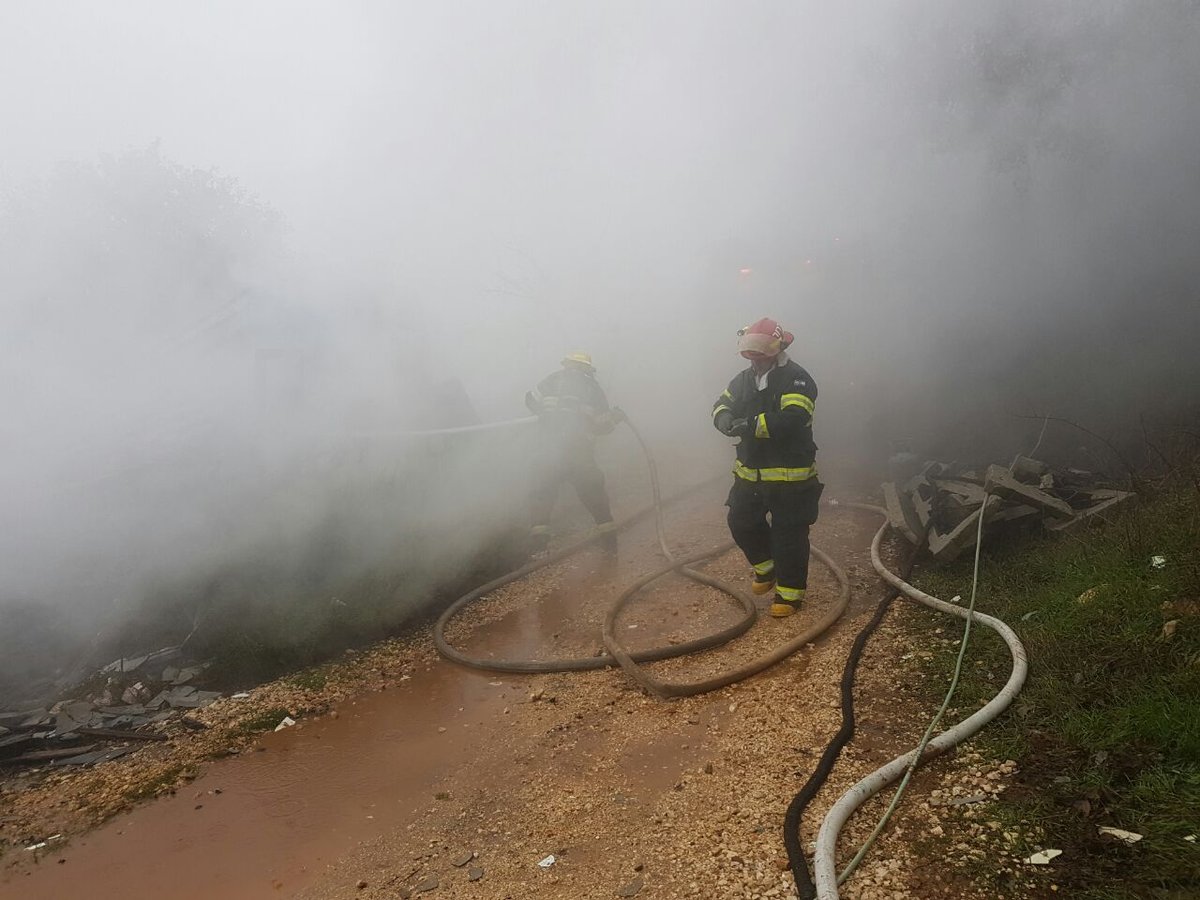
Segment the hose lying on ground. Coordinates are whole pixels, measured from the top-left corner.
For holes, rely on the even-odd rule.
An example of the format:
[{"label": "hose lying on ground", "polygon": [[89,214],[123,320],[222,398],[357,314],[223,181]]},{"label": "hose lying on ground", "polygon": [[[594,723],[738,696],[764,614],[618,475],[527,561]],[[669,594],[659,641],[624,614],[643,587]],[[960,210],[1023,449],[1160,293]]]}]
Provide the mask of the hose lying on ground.
[{"label": "hose lying on ground", "polygon": [[[456,600],[439,616],[434,627],[434,644],[441,655],[463,665],[487,671],[527,673],[540,673],[593,670],[619,665],[643,688],[659,697],[682,697],[715,690],[762,671],[815,640],[839,618],[849,602],[849,583],[843,571],[820,549],[813,547],[811,552],[827,566],[840,584],[839,596],[820,619],[797,636],[767,654],[733,670],[698,681],[671,683],[660,681],[641,669],[639,663],[668,659],[720,646],[745,633],[753,624],[758,614],[752,597],[721,580],[692,568],[693,564],[722,554],[733,548],[732,542],[677,560],[667,545],[662,517],[663,506],[691,492],[686,490],[663,502],[654,457],[637,429],[626,420],[643,451],[650,473],[653,504],[615,524],[618,531],[653,513],[660,547],[668,562],[662,567],[647,574],[624,591],[607,614],[602,635],[608,654],[547,660],[485,659],[471,656],[451,646],[444,635],[447,624],[464,607],[488,593],[568,557],[601,538],[599,534],[591,535],[484,585]],[[738,622],[718,632],[686,642],[629,652],[619,645],[614,634],[615,620],[632,598],[648,584],[674,571],[726,593],[740,604],[744,615]]]},{"label": "hose lying on ground", "polygon": [[[912,586],[884,566],[879,553],[880,542],[888,527],[886,520],[873,539],[871,547],[872,565],[882,578],[906,596],[929,607],[981,624],[997,632],[1008,646],[1014,666],[1005,685],[988,703],[970,716],[929,741],[919,762],[928,761],[975,734],[1004,711],[1013,701],[1025,682],[1028,666],[1026,652],[1015,632],[1005,623],[993,617],[961,608],[933,597]],[[819,829],[813,863],[817,896],[821,900],[838,900],[838,876],[835,857],[838,834],[850,817],[868,799],[904,775],[919,751],[914,749],[864,777],[839,798],[827,813]],[[886,510],[866,504],[844,503],[846,507],[867,510],[887,517]]]},{"label": "hose lying on ground", "polygon": [[[804,812],[826,781],[842,750],[854,736],[856,727],[853,690],[857,669],[868,641],[880,624],[896,598],[900,596],[899,591],[889,587],[872,617],[855,638],[846,662],[840,684],[840,696],[842,720],[841,726],[824,750],[816,767],[789,805],[785,817],[783,832],[788,861],[801,900],[815,900],[816,890],[809,873],[800,838],[800,826]],[[912,550],[904,565],[906,579],[910,575],[920,549],[916,547]]]}]

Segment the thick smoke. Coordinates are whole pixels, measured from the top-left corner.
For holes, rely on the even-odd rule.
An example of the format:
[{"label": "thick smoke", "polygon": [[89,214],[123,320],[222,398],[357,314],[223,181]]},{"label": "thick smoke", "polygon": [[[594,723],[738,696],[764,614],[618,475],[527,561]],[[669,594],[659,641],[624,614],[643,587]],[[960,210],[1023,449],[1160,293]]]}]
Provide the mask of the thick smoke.
[{"label": "thick smoke", "polygon": [[[794,354],[821,384],[816,428],[825,480],[842,485],[873,481],[893,439],[910,439],[931,455],[991,460],[1027,443],[1049,413],[1115,437],[1196,412],[1200,322],[1200,109],[1189,96],[1200,79],[1200,13],[1191,2],[892,2],[852,8],[791,3],[427,4],[207,4],[182,10],[149,3],[14,8],[0,22],[0,355],[2,528],[0,602],[63,611],[82,634],[156,598],[190,608],[337,592],[374,572],[404,573],[388,590],[397,608],[469,573],[500,536],[519,532],[537,442],[523,430],[442,442],[404,433],[523,416],[522,394],[572,348],[595,355],[604,385],[650,437],[678,484],[721,470],[729,450],[707,423],[708,405],[738,368],[733,331],[767,314],[797,333]],[[603,449],[616,495],[628,509],[645,486],[631,438],[619,433]],[[1046,448],[1078,462],[1080,434],[1059,431]]]}]

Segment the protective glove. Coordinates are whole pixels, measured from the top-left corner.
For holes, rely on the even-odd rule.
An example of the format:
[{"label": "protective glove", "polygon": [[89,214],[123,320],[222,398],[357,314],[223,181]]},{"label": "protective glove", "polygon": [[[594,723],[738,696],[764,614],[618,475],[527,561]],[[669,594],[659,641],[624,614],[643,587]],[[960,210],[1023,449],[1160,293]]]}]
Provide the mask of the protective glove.
[{"label": "protective glove", "polygon": [[742,437],[747,435],[751,432],[751,428],[749,420],[745,418],[740,418],[732,421],[729,426],[728,435],[732,437]]},{"label": "protective glove", "polygon": [[714,425],[720,432],[731,437],[730,426],[734,420],[733,414],[727,409],[720,411],[714,418]]}]

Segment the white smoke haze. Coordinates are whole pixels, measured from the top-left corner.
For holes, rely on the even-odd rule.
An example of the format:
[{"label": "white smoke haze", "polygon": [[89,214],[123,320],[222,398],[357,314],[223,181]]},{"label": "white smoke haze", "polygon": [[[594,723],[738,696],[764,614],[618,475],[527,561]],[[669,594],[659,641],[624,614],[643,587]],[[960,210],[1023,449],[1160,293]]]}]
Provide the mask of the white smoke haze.
[{"label": "white smoke haze", "polygon": [[[677,485],[721,471],[729,449],[707,422],[710,402],[739,367],[733,331],[768,314],[797,334],[793,355],[820,384],[817,438],[827,481],[870,480],[893,439],[912,438],[927,452],[983,460],[1007,453],[1041,425],[1014,416],[1054,413],[1114,434],[1140,418],[1178,419],[1196,411],[1200,324],[1200,106],[1200,13],[1192,3],[1095,0],[1057,3],[870,3],[232,3],[10,4],[0,14],[0,609],[10,601],[64,610],[81,633],[173,585],[210,584],[233,566],[253,565],[315,590],[380,569],[406,572],[412,598],[466,577],[480,555],[522,526],[534,435],[519,430],[431,445],[401,433],[524,416],[523,393],[574,348],[593,353],[605,388],[654,443]],[[602,449],[615,497],[636,507],[645,484],[631,437],[618,433]]]}]

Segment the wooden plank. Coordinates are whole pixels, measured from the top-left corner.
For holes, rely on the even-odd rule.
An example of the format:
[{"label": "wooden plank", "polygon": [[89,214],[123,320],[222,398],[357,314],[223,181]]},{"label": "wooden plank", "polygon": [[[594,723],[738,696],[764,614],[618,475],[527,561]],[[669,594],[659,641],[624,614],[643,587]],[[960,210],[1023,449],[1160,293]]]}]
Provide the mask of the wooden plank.
[{"label": "wooden plank", "polygon": [[0,760],[0,765],[48,761],[76,756],[96,749],[97,744],[90,744],[61,749],[57,749],[33,751],[16,757]]}]

